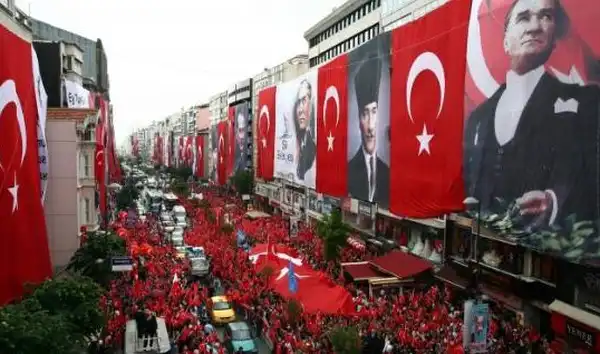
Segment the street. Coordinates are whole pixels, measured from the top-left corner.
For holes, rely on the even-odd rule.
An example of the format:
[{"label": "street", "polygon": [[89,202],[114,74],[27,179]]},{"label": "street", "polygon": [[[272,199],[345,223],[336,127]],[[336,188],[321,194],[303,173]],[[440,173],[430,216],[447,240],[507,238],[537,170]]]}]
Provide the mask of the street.
[{"label": "street", "polygon": [[[257,339],[256,338],[256,342],[259,350],[259,354],[270,354],[271,352],[266,342],[261,338]],[[217,331],[219,338],[223,343],[224,341],[224,327],[217,327]]]}]

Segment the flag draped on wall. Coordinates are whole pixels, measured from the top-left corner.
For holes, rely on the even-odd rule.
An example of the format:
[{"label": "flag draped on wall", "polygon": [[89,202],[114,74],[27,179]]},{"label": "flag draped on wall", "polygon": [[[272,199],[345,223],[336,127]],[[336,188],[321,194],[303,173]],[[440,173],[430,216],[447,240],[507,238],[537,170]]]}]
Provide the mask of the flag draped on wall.
[{"label": "flag draped on wall", "polygon": [[41,187],[38,141],[38,126],[43,118],[38,111],[39,93],[40,85],[36,81],[32,45],[0,25],[0,57],[2,61],[0,68],[0,130],[2,134],[3,143],[0,148],[0,234],[4,236],[2,242],[3,255],[0,259],[0,305],[18,298],[23,294],[23,285],[27,283],[39,283],[52,274],[43,205],[40,201]]}]

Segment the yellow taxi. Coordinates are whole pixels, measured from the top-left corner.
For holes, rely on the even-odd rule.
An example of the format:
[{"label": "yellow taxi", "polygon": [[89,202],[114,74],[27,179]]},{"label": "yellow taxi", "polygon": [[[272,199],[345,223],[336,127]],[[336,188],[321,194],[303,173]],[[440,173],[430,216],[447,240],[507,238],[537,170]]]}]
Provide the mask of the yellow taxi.
[{"label": "yellow taxi", "polygon": [[226,296],[215,296],[211,298],[212,305],[211,309],[211,313],[212,319],[215,324],[224,324],[236,321],[235,320],[235,313],[233,308],[231,304]]}]

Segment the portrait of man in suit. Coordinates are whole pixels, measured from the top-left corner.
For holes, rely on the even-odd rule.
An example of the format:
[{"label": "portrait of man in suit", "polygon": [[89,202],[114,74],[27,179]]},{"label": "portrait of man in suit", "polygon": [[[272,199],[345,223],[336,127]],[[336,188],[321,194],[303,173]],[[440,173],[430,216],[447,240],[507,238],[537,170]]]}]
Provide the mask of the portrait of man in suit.
[{"label": "portrait of man in suit", "polygon": [[[244,171],[246,167],[248,155],[247,148],[247,121],[246,116],[247,108],[246,104],[241,104],[236,107],[236,116],[235,129],[236,133],[235,138],[236,143],[235,152],[235,160],[233,172]],[[246,112],[243,112],[245,108]]]},{"label": "portrait of man in suit", "polygon": [[358,112],[358,127],[348,129],[358,129],[360,133],[360,148],[348,163],[348,186],[349,194],[354,198],[361,200],[380,203],[386,206],[388,205],[389,183],[389,167],[377,154],[377,141],[380,81],[382,66],[381,59],[376,56],[374,52],[362,63],[354,79],[354,87]]},{"label": "portrait of man in suit", "polygon": [[312,85],[308,80],[304,79],[300,83],[293,111],[293,119],[296,136],[297,165],[296,172],[296,177],[301,180],[305,180],[305,174],[314,166],[316,155],[316,146],[313,129],[314,120],[313,91]]},{"label": "portrait of man in suit", "polygon": [[481,211],[506,212],[506,203],[515,203],[517,217],[534,229],[558,223],[570,214],[576,214],[580,218],[588,218],[590,212],[594,214],[596,198],[585,197],[586,192],[595,194],[596,169],[597,163],[594,159],[597,140],[595,136],[598,116],[598,89],[594,86],[583,86],[563,83],[546,71],[545,65],[552,54],[555,46],[569,31],[569,17],[559,0],[514,0],[505,18],[503,48],[511,63],[504,82],[496,92],[473,111],[465,124],[464,145],[466,194],[479,200]]}]

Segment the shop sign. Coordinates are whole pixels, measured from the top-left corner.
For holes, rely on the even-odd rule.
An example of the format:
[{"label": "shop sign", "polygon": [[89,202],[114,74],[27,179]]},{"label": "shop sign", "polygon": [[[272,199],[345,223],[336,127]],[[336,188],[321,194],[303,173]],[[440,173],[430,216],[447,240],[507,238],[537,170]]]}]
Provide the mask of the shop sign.
[{"label": "shop sign", "polygon": [[352,199],[350,198],[343,198],[342,201],[341,205],[341,209],[344,211],[351,211],[352,207]]},{"label": "shop sign", "polygon": [[322,201],[318,200],[318,196],[316,194],[312,193],[309,195],[308,204],[308,209],[315,212],[320,214],[322,211]]},{"label": "shop sign", "polygon": [[358,210],[360,214],[371,217],[372,215],[372,205],[369,203],[364,202],[360,201],[358,206]]},{"label": "shop sign", "polygon": [[588,347],[593,348],[595,345],[594,341],[595,339],[594,333],[590,331],[584,329],[574,324],[567,322],[566,325],[566,332],[567,338],[579,342],[585,343]]}]

